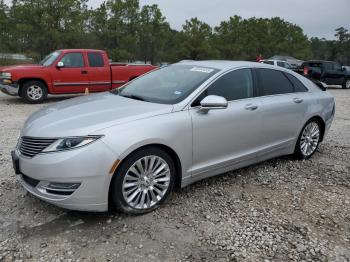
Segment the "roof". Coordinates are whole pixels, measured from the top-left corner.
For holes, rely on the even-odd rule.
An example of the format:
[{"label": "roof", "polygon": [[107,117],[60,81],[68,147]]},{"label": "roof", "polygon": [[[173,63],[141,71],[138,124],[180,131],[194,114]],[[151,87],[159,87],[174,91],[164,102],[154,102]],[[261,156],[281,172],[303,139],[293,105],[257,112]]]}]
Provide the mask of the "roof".
[{"label": "roof", "polygon": [[60,49],[56,51],[69,52],[87,52],[85,51],[92,52],[105,52],[104,50],[92,49]]},{"label": "roof", "polygon": [[281,62],[285,62],[283,63],[288,62],[284,60],[272,59],[262,59],[264,60],[260,60],[260,62],[269,61],[274,61]]},{"label": "roof", "polygon": [[338,62],[323,60],[306,60],[308,61],[304,61],[304,63],[326,63],[324,62],[329,63],[336,63]]},{"label": "roof", "polygon": [[218,69],[223,70],[241,67],[261,67],[261,63],[254,62],[240,61],[219,60],[212,60],[198,61],[188,60],[184,60],[178,63],[182,64],[205,67],[209,67]]}]

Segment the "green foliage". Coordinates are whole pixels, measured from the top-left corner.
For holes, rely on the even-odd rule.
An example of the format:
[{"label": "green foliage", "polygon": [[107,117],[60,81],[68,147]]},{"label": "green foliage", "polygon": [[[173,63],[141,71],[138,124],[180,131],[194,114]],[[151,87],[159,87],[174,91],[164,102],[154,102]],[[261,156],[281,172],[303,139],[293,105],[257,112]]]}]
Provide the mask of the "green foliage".
[{"label": "green foliage", "polygon": [[256,56],[260,54],[264,57],[269,57],[276,54],[294,56],[301,59],[320,59],[337,60],[345,64],[350,64],[350,33],[343,27],[336,29],[336,40],[328,40],[316,38],[308,39],[300,27],[277,17],[269,19],[257,18],[244,19],[238,16],[233,16],[226,21],[221,22],[219,26],[212,28],[206,23],[195,18],[186,21],[181,31],[172,30],[157,5],[146,5],[140,8],[139,0],[105,0],[98,8],[92,9],[87,8],[87,0],[13,0],[10,6],[5,5],[4,0],[0,0],[0,53],[9,52],[26,54],[37,60],[56,49],[65,48],[93,48],[107,50],[114,61],[131,61],[140,60],[153,63],[164,62],[174,62],[184,59],[210,59],[255,60]]},{"label": "green foliage", "polygon": [[180,52],[179,53],[182,58],[187,59],[197,60],[204,59],[209,59],[215,57],[217,54],[217,52],[211,43],[212,35],[212,28],[207,24],[198,20],[197,18],[192,18],[191,20],[187,20],[179,37],[182,39],[181,43],[179,47]]},{"label": "green foliage", "polygon": [[223,58],[228,59],[254,60],[255,56],[259,54],[263,55],[263,57],[269,57],[275,54],[285,55],[286,54],[302,58],[309,56],[309,43],[301,28],[295,25],[285,21],[277,17],[269,19],[261,19],[256,18],[244,19],[238,16],[234,16],[227,21],[222,22],[219,26],[215,28],[215,43]]},{"label": "green foliage", "polygon": [[327,40],[323,38],[322,39],[316,38],[310,38],[311,45],[311,49],[315,52],[313,52],[314,57],[325,60],[337,61],[345,65],[350,65],[350,34],[346,28],[340,27],[335,30],[336,32],[335,36],[337,40]]}]

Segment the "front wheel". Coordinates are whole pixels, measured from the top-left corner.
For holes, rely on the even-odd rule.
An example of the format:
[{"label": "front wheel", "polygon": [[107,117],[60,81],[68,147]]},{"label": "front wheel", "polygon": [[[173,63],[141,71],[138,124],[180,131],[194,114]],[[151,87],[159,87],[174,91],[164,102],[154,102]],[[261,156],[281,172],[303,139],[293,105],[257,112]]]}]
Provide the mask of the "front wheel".
[{"label": "front wheel", "polygon": [[344,82],[342,87],[344,88],[342,89],[350,89],[350,79],[346,79],[348,80],[344,80],[346,81]]},{"label": "front wheel", "polygon": [[315,119],[311,119],[306,123],[301,132],[298,139],[295,150],[295,154],[297,158],[302,159],[309,159],[316,151],[319,145],[321,137],[321,127],[319,121]]},{"label": "front wheel", "polygon": [[42,82],[38,81],[28,81],[23,84],[23,85],[21,89],[20,95],[24,100],[26,103],[35,104],[40,103],[46,99],[48,94],[46,85]]},{"label": "front wheel", "polygon": [[174,185],[175,169],[174,163],[170,156],[164,151],[155,147],[150,147],[139,150],[123,161],[115,174],[115,178],[112,182],[112,199],[117,209],[126,213],[133,214],[143,214],[151,211],[157,208],[167,197],[171,191]]}]

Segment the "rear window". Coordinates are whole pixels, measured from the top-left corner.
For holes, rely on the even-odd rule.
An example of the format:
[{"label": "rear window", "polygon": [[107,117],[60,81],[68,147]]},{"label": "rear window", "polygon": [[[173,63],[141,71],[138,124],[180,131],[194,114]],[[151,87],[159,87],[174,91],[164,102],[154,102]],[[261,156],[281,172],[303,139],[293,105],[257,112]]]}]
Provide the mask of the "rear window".
[{"label": "rear window", "polygon": [[259,93],[264,96],[272,95],[289,93],[293,93],[294,88],[290,81],[288,79],[281,71],[269,69],[257,69],[257,71],[259,79]]},{"label": "rear window", "polygon": [[313,67],[322,68],[322,63],[312,62],[309,62],[302,64],[307,67]]},{"label": "rear window", "polygon": [[103,57],[101,53],[88,53],[88,58],[90,67],[104,67],[104,62]]}]

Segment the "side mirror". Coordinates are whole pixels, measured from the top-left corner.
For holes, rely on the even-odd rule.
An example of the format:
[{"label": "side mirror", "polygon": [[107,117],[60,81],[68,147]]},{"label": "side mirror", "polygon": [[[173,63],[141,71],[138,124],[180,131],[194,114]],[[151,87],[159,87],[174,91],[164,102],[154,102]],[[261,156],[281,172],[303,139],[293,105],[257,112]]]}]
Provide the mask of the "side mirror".
[{"label": "side mirror", "polygon": [[214,109],[225,109],[228,107],[228,103],[226,99],[224,97],[212,95],[210,95],[206,97],[200,102],[201,107],[200,108],[200,109],[206,111]]},{"label": "side mirror", "polygon": [[58,62],[56,66],[58,67],[56,68],[63,68],[64,67],[64,63],[60,61],[61,62]]}]

